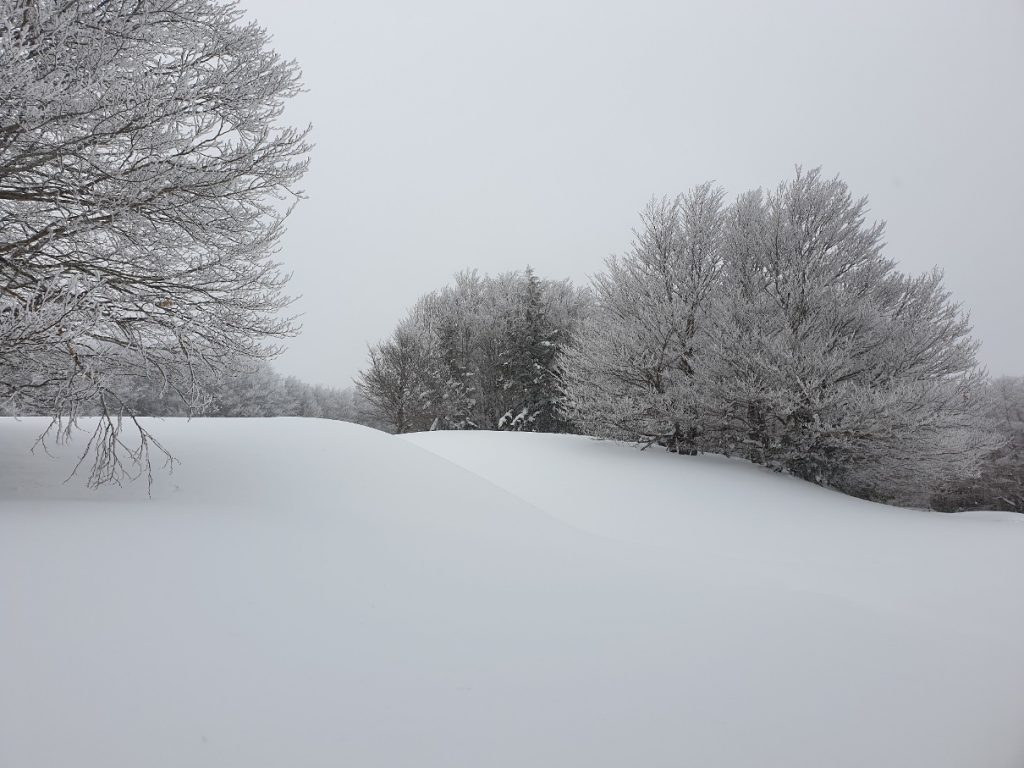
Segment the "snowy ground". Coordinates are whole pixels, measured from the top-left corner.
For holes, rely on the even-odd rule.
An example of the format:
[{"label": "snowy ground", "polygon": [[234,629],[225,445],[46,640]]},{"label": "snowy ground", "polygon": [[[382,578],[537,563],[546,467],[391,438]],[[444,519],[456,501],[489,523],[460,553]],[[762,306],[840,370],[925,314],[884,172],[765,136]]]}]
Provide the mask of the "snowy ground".
[{"label": "snowy ground", "polygon": [[871,505],[722,458],[683,458],[575,437],[494,433],[435,433],[399,438],[336,422],[279,419],[175,421],[153,425],[182,461],[172,477],[158,477],[151,501],[142,486],[93,492],[63,481],[75,452],[53,460],[26,453],[44,422],[0,420],[0,767],[5,768],[134,768],[328,766],[693,766],[703,768],[1022,768],[1024,759],[1024,517],[992,513],[950,516]]}]

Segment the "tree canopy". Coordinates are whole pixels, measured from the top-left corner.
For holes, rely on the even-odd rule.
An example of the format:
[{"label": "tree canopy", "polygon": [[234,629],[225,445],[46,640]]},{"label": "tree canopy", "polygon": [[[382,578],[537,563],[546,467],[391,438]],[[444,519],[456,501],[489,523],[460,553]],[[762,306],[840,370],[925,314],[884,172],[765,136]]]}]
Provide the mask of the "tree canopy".
[{"label": "tree canopy", "polygon": [[[279,125],[284,102],[300,90],[299,69],[272,51],[266,31],[244,20],[237,5],[205,0],[107,0],[103,2],[62,2],[58,0],[3,0],[0,12],[0,402],[9,410],[42,410],[71,424],[83,407],[100,407],[107,444],[116,449],[124,381],[154,377],[192,406],[205,401],[199,369],[219,369],[275,354],[274,342],[295,332],[295,323],[283,316],[285,278],[273,256],[308,160],[307,130]],[[122,470],[116,452],[100,461],[92,478],[99,482]]]},{"label": "tree canopy", "polygon": [[967,315],[945,290],[938,270],[918,276],[904,276],[882,252],[884,225],[866,223],[867,199],[855,199],[843,181],[799,170],[794,178],[770,191],[751,191],[724,207],[722,192],[707,183],[676,199],[653,202],[645,212],[633,248],[596,279],[596,307],[561,361],[566,390],[565,412],[587,433],[662,444],[683,452],[706,451],[735,455],[864,496],[925,502],[929,493],[949,477],[975,473],[980,459],[1000,441],[985,425],[984,372],[980,369]]}]

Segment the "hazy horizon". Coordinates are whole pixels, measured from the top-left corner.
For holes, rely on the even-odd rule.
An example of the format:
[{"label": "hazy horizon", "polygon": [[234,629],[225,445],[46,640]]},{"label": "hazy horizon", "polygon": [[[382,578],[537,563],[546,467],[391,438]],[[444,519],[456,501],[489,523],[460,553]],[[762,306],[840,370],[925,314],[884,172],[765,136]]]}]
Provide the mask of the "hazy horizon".
[{"label": "hazy horizon", "polygon": [[983,364],[995,374],[1024,374],[1024,347],[1017,341],[1024,249],[1017,234],[1024,194],[1024,108],[1018,94],[1024,69],[1024,3],[999,0],[971,4],[912,2],[746,4],[529,2],[505,6],[461,2],[344,6],[319,1],[296,5],[246,0],[241,5],[272,34],[277,51],[300,62],[308,90],[287,111],[291,123],[313,122],[316,147],[304,186],[309,196],[292,215],[280,258],[289,272],[305,329],[276,364],[280,371],[317,383],[346,387],[365,359],[366,345],[387,335],[412,302],[467,267],[493,274],[532,265],[541,276],[585,282],[610,255],[627,249],[638,212],[652,196],[674,195],[710,178],[727,188],[730,199],[749,188],[774,186],[800,165],[844,178],[856,195],[870,197],[871,218],[887,220],[887,254],[907,273],[942,267],[949,291],[971,311]]}]

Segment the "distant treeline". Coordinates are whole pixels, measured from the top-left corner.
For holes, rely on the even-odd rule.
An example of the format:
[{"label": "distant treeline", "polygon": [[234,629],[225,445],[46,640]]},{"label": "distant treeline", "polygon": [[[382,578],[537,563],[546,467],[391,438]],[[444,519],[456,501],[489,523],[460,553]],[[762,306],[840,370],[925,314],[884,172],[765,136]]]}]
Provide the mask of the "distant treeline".
[{"label": "distant treeline", "polygon": [[[122,386],[117,412],[127,415],[146,417],[280,417],[284,416],[319,418],[353,422],[385,430],[387,425],[381,422],[371,407],[354,387],[336,388],[308,384],[293,376],[285,376],[275,371],[269,363],[261,361],[235,367],[232,373],[197,374],[196,378],[202,388],[201,400],[194,392],[182,392],[155,374],[126,379]],[[49,415],[45,410],[23,408],[16,412],[0,408],[0,415]],[[99,404],[86,402],[80,410],[80,415],[98,415],[102,410]]]},{"label": "distant treeline", "polygon": [[210,417],[277,417],[286,416],[320,418],[360,423],[380,429],[384,427],[369,405],[353,387],[337,388],[309,384],[293,376],[285,376],[275,371],[269,363],[261,362],[230,374],[203,381],[207,396],[204,404],[198,408],[191,406],[191,399],[165,386],[156,378],[138,379],[137,386],[126,392],[123,399],[126,410],[141,416],[176,416],[199,415]]}]

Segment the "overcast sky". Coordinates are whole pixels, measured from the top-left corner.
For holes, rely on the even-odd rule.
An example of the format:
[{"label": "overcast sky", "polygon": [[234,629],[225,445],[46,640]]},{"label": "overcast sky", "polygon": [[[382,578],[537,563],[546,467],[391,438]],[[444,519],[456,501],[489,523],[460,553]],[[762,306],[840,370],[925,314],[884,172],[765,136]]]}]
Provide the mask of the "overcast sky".
[{"label": "overcast sky", "polygon": [[242,0],[243,7],[273,34],[277,51],[300,62],[308,90],[288,111],[291,122],[313,122],[316,147],[305,186],[309,196],[291,218],[281,258],[291,272],[304,328],[277,366],[314,383],[346,386],[365,360],[366,344],[385,336],[418,296],[447,282],[453,273],[469,266],[491,274],[531,265],[543,276],[583,281],[629,244],[639,210],[652,195],[675,194],[711,178],[734,194],[789,178],[796,163],[841,175],[856,194],[870,197],[872,217],[888,221],[887,253],[910,272],[943,267],[949,290],[971,310],[983,362],[995,374],[1024,374],[1024,4],[1021,0],[826,2],[689,2],[685,0],[461,2],[365,2]]}]

